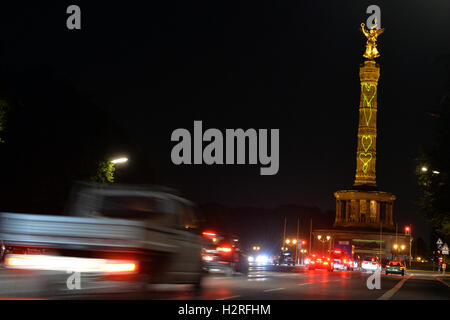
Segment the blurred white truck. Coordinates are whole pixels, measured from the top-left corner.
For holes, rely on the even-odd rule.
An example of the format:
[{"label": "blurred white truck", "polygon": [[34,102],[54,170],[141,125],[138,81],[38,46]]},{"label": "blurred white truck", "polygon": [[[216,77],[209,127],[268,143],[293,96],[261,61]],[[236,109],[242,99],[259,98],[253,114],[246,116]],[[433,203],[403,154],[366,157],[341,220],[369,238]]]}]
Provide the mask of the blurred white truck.
[{"label": "blurred white truck", "polygon": [[195,205],[191,202],[178,196],[171,191],[161,188],[114,184],[77,183],[73,189],[64,215],[59,216],[0,212],[0,238],[2,242],[2,253],[3,267],[13,269],[69,271],[100,274],[106,277],[136,281],[146,284],[155,283],[187,283],[199,288],[202,275],[201,253],[202,239],[199,231]]}]

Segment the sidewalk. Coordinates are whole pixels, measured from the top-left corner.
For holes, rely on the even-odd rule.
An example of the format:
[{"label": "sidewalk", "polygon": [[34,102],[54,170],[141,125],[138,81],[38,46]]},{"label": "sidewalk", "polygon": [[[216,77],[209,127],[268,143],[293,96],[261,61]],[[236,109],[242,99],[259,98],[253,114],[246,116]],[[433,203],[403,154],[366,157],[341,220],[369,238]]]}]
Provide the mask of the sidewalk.
[{"label": "sidewalk", "polygon": [[443,275],[442,270],[440,274],[438,274],[437,270],[433,271],[429,270],[409,269],[407,269],[407,274],[414,275],[418,275],[436,277],[450,277],[450,271],[446,271],[445,275],[444,273]]}]

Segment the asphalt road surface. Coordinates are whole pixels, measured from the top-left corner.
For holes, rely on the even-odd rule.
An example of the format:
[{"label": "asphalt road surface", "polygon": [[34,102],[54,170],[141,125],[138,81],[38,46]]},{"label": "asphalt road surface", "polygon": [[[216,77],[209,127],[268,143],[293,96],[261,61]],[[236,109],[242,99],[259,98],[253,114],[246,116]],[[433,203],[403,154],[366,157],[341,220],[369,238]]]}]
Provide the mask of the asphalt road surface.
[{"label": "asphalt road surface", "polygon": [[[38,273],[34,274],[13,272],[9,270],[0,270],[0,299],[21,299],[25,298],[50,299],[171,299],[246,300],[305,300],[312,299],[317,300],[327,299],[362,300],[431,299],[450,300],[450,283],[447,278],[439,278],[428,274],[412,273],[405,276],[381,274],[380,283],[381,289],[368,289],[366,282],[370,274],[357,271],[352,272],[340,271],[329,272],[325,270],[315,270],[311,271],[298,267],[253,267],[248,276],[237,275],[230,277],[219,275],[209,275],[204,278],[201,291],[197,294],[189,285],[157,285],[149,286],[143,293],[142,288],[131,283],[112,281],[95,281],[85,278],[81,278],[81,289],[67,290],[64,281],[60,281],[59,286],[45,280],[53,279],[55,275]],[[68,275],[63,275],[64,280]]]}]

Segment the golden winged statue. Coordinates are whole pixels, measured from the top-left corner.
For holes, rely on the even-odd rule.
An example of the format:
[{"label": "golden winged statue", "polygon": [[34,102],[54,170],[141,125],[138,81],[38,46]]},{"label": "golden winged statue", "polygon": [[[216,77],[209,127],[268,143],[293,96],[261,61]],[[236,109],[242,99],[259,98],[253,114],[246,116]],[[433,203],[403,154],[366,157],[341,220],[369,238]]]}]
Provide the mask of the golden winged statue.
[{"label": "golden winged statue", "polygon": [[380,35],[384,32],[383,28],[378,29],[377,30],[376,25],[371,29],[366,29],[364,23],[361,23],[361,27],[362,33],[366,36],[367,40],[366,45],[366,50],[362,57],[364,57],[371,60],[380,56],[380,54],[378,50],[377,49],[377,43],[376,45],[377,37]]}]

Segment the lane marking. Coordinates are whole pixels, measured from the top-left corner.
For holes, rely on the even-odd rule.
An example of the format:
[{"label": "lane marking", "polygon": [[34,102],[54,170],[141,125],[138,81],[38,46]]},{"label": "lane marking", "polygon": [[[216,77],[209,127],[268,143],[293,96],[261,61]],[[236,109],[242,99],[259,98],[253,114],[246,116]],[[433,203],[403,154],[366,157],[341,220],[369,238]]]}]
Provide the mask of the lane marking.
[{"label": "lane marking", "polygon": [[397,283],[393,288],[386,292],[376,300],[389,300],[403,285],[411,276],[407,276],[409,277],[406,277]]},{"label": "lane marking", "polygon": [[268,289],[262,291],[267,292],[276,291],[283,290],[286,288],[274,288],[272,289]]},{"label": "lane marking", "polygon": [[218,300],[225,300],[234,299],[242,296],[240,295],[234,295],[236,296],[232,296],[221,298],[215,299]]},{"label": "lane marking", "polygon": [[448,287],[450,288],[450,285],[441,279],[439,278],[435,278],[436,280],[442,283]]}]

